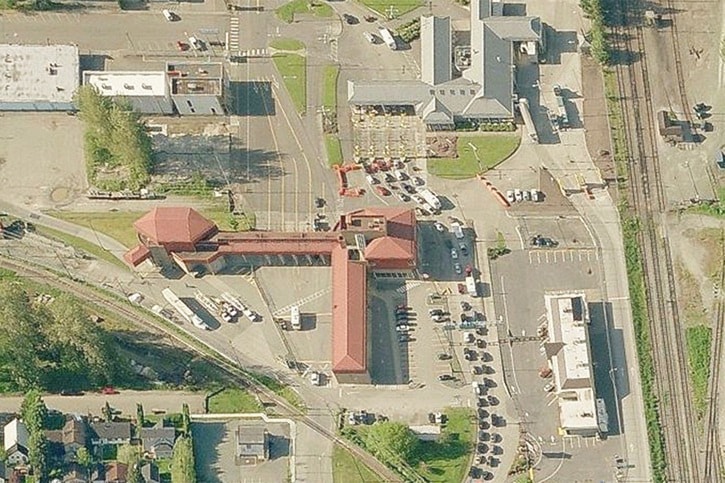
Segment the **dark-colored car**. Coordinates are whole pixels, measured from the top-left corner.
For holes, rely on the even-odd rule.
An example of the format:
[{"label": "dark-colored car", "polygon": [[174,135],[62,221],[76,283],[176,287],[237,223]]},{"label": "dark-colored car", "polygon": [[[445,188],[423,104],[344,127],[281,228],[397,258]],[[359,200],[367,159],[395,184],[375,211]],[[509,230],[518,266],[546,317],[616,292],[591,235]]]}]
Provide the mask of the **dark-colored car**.
[{"label": "dark-colored car", "polygon": [[406,183],[401,183],[401,187],[408,193],[410,194],[414,194],[416,192],[415,188],[411,185]]},{"label": "dark-colored car", "polygon": [[469,477],[475,479],[480,478],[482,471],[480,468],[476,467],[471,467],[469,471]]},{"label": "dark-colored car", "polygon": [[477,339],[476,342],[476,347],[480,348],[484,348],[486,347],[486,343],[485,340],[481,339]]},{"label": "dark-colored car", "polygon": [[377,21],[377,17],[370,15],[368,15],[364,17],[365,21],[371,23]]},{"label": "dark-colored car", "polygon": [[315,204],[317,208],[321,208],[324,207],[326,202],[325,202],[324,198],[318,197],[317,197],[315,201]]},{"label": "dark-colored car", "polygon": [[359,19],[356,17],[352,15],[346,13],[342,15],[344,20],[348,25],[354,25],[359,23]]},{"label": "dark-colored car", "polygon": [[63,396],[80,396],[84,395],[84,392],[79,390],[73,389],[63,389],[65,390],[61,390],[60,395]]},{"label": "dark-colored car", "polygon": [[447,353],[439,353],[437,356],[438,360],[451,360],[453,356]]},{"label": "dark-colored car", "polygon": [[439,381],[450,381],[455,380],[454,376],[453,376],[449,374],[442,374],[438,376]]}]

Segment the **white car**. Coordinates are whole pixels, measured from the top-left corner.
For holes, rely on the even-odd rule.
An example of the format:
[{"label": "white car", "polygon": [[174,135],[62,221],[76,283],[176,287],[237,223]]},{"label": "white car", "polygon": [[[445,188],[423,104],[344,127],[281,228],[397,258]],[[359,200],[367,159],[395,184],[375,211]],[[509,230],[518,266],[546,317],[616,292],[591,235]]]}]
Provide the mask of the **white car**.
[{"label": "white car", "polygon": [[456,249],[454,248],[452,249],[451,250],[451,258],[455,260],[456,259],[458,259],[458,253]]},{"label": "white car", "polygon": [[524,202],[525,201],[531,201],[531,192],[528,190],[523,190],[522,194]]},{"label": "white car", "polygon": [[372,185],[375,185],[380,183],[380,181],[375,177],[371,175],[367,175],[366,178],[368,182]]},{"label": "white car", "polygon": [[434,225],[435,229],[440,232],[445,232],[446,230],[445,226],[439,222],[435,222]]},{"label": "white car", "polygon": [[196,50],[202,50],[202,44],[200,40],[193,36],[192,36],[188,38],[189,42],[190,45]]},{"label": "white car", "polygon": [[315,386],[319,386],[321,382],[320,374],[316,371],[312,371],[309,376],[310,380],[310,383]]},{"label": "white car", "polygon": [[462,272],[462,268],[460,264],[459,263],[455,263],[454,265],[454,269],[456,274],[461,274]]},{"label": "white car", "polygon": [[531,189],[530,192],[532,201],[536,202],[540,201],[540,193],[539,191],[535,189]]},{"label": "white car", "polygon": [[221,314],[221,318],[226,322],[230,322],[232,321],[232,317],[228,312],[224,312]]},{"label": "white car", "polygon": [[523,199],[523,195],[520,189],[515,189],[514,192],[514,197],[517,202],[521,202]]},{"label": "white car", "polygon": [[350,412],[349,414],[348,412],[348,424],[351,425],[357,425],[358,421],[357,420],[356,415],[354,412]]},{"label": "white car", "polygon": [[133,303],[138,304],[140,304],[144,297],[139,293],[133,293],[128,296],[128,300]]},{"label": "white car", "polygon": [[513,190],[507,190],[506,193],[506,199],[509,203],[513,203],[515,201],[514,192]]},{"label": "white car", "polygon": [[401,332],[406,332],[409,330],[409,326],[405,324],[401,324],[401,325],[396,326],[396,331]]},{"label": "white car", "polygon": [[548,393],[549,392],[553,391],[555,389],[555,385],[553,381],[551,382],[549,382],[543,387],[543,391]]},{"label": "white car", "polygon": [[176,19],[176,15],[172,12],[166,9],[162,10],[162,14],[163,14],[167,21],[172,22]]},{"label": "white car", "polygon": [[397,180],[402,181],[407,179],[408,177],[406,173],[400,170],[396,170],[395,172],[395,176]]}]

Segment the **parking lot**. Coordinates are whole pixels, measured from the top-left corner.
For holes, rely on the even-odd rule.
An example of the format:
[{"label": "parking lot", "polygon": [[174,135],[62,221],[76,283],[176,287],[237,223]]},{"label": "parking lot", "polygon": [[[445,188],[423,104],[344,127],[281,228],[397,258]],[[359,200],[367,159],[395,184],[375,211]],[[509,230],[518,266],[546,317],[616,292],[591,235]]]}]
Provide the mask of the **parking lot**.
[{"label": "parking lot", "polygon": [[[289,425],[276,422],[265,422],[258,420],[236,420],[195,420],[192,424],[192,431],[194,440],[197,476],[200,481],[215,483],[284,481],[289,473],[289,469],[292,444]],[[269,460],[249,465],[235,464],[235,432],[240,425],[251,425],[263,425],[269,433]]]}]

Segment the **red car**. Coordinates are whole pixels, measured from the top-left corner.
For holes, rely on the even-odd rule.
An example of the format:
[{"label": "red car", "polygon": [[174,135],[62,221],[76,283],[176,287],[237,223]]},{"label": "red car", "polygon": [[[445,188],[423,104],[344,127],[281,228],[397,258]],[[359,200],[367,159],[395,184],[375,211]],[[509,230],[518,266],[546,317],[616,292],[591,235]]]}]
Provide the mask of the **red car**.
[{"label": "red car", "polygon": [[374,187],[380,195],[384,196],[388,196],[392,193],[388,189],[382,186],[378,185]]},{"label": "red car", "polygon": [[106,386],[108,387],[104,387],[101,391],[102,394],[107,395],[112,395],[119,394],[119,391],[114,388],[110,386]]},{"label": "red car", "polygon": [[186,51],[190,48],[189,44],[181,41],[177,41],[176,43],[178,50],[182,51]]}]

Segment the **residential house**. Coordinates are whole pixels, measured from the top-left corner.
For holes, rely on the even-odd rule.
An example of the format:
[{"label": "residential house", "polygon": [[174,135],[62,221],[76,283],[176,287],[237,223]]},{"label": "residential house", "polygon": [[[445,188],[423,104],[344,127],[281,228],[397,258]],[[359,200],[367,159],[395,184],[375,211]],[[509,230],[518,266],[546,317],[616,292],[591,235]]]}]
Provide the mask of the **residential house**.
[{"label": "residential house", "polygon": [[105,482],[110,483],[126,483],[127,478],[129,470],[129,465],[115,461],[113,461],[106,465],[105,470]]},{"label": "residential house", "polygon": [[100,463],[96,463],[91,467],[90,478],[90,483],[106,483],[106,469],[104,465]]},{"label": "residential house", "polygon": [[268,433],[264,427],[257,425],[240,425],[237,429],[236,433],[235,458],[239,464],[254,464],[259,461],[263,461],[269,459],[269,448]]},{"label": "residential house", "polygon": [[130,422],[114,422],[101,421],[90,423],[90,438],[93,446],[106,445],[119,445],[129,443],[131,439],[131,426]]},{"label": "residential house", "polygon": [[6,455],[6,463],[11,466],[23,464],[27,464],[29,460],[28,453],[28,446],[29,434],[27,428],[23,422],[16,418],[4,426],[4,447]]},{"label": "residential house", "polygon": [[141,437],[144,451],[155,459],[166,458],[171,458],[176,437],[176,431],[174,427],[165,427],[163,418],[153,428],[143,428],[141,431]]},{"label": "residential house", "polygon": [[158,466],[154,462],[150,462],[145,464],[141,468],[141,472],[144,479],[146,483],[160,483],[160,474]]},{"label": "residential house", "polygon": [[62,483],[88,483],[87,470],[79,464],[75,463],[71,463],[62,478]]},{"label": "residential house", "polygon": [[88,434],[86,421],[81,416],[75,416],[67,420],[62,430],[62,440],[67,460],[74,460],[77,452],[80,448],[86,447]]}]

